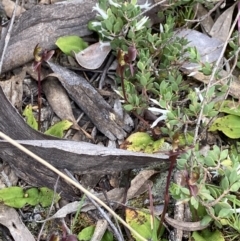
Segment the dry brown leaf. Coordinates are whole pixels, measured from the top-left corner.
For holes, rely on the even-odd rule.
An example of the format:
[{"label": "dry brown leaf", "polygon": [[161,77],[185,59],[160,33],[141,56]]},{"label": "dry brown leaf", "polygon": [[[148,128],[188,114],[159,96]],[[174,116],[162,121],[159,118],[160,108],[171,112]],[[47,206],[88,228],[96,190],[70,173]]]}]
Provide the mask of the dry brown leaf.
[{"label": "dry brown leaf", "polygon": [[156,170],[143,170],[131,181],[131,185],[129,189],[128,190],[127,195],[127,199],[131,199],[139,195],[148,190],[148,185],[152,183],[147,180],[153,175],[159,172],[155,171]]},{"label": "dry brown leaf", "polygon": [[[27,63],[29,64],[26,64],[24,68],[25,68],[27,73],[35,80],[38,81],[38,75],[37,71],[34,71],[33,66],[33,64],[31,63]],[[40,79],[42,80],[46,78],[51,72],[51,70],[45,68],[41,68]]]},{"label": "dry brown leaf", "polygon": [[50,76],[43,81],[42,82],[42,87],[46,97],[50,105],[57,116],[62,120],[68,120],[72,122],[73,122],[72,128],[78,130],[80,129],[74,116],[72,110],[71,104],[68,95],[66,91],[58,80],[57,78]]},{"label": "dry brown leaf", "polygon": [[61,83],[68,93],[69,95],[75,102],[84,112],[98,129],[100,131],[107,136],[110,140],[123,139],[127,136],[125,130],[128,131],[132,129],[129,126],[125,125],[122,119],[115,113],[113,109],[106,101],[87,80],[73,72],[59,65],[55,64],[51,62],[48,62],[49,65],[54,72],[56,77],[57,76]]},{"label": "dry brown leaf", "polygon": [[[2,0],[2,4],[6,13],[6,15],[10,18],[11,18],[15,5],[15,3],[13,1],[9,0]],[[22,13],[26,11],[25,9],[19,6],[17,6],[16,13],[16,17],[17,17]]]},{"label": "dry brown leaf", "polygon": [[214,24],[214,22],[211,16],[207,16],[208,12],[203,6],[203,5],[199,3],[200,4],[196,4],[197,16],[199,18],[203,17],[205,18],[201,21],[200,22],[201,27],[204,29],[207,34],[209,34]]},{"label": "dry brown leaf", "polygon": [[[176,30],[175,36],[182,38],[182,37],[186,39],[189,42],[185,48],[188,47],[196,47],[197,50],[200,56],[200,62],[202,63],[209,62],[207,63],[212,63],[218,60],[219,57],[223,48],[223,44],[222,40],[219,39],[214,37],[210,37],[198,31],[191,29],[184,28],[177,31]],[[199,68],[200,64],[198,63],[193,63],[192,61],[188,62],[186,61],[182,66],[183,69],[189,69],[193,70],[195,68]],[[188,55],[187,53],[186,56]]]},{"label": "dry brown leaf", "polygon": [[51,1],[49,0],[40,0],[39,4],[43,5],[47,5],[51,3]]},{"label": "dry brown leaf", "polygon": [[[229,88],[229,95],[237,99],[240,99],[240,82],[237,77],[233,75],[229,76],[229,74],[227,71],[223,70],[222,70],[218,73],[222,81],[219,81],[219,84],[222,85],[229,85],[229,78],[232,78]],[[211,77],[212,76],[207,76],[203,74],[204,73],[198,71],[194,71],[194,75],[191,76],[195,78],[195,79],[202,82],[206,84],[208,84]],[[191,72],[192,71],[184,70],[183,70],[185,74],[190,74]],[[217,82],[217,80],[214,80],[213,83]]]},{"label": "dry brown leaf", "polygon": [[8,228],[12,236],[15,241],[36,241],[30,232],[23,223],[19,217],[18,213],[17,212],[14,208],[8,207],[2,204],[0,204],[0,223]]},{"label": "dry brown leaf", "polygon": [[14,76],[9,80],[5,81],[0,81],[0,85],[2,88],[4,93],[8,99],[12,104],[14,106],[20,111],[21,111],[22,104],[23,86],[23,82],[26,72],[23,68],[23,71],[20,73]]},{"label": "dry brown leaf", "polygon": [[87,69],[96,69],[100,67],[103,63],[107,56],[110,52],[111,51],[111,47],[109,46],[101,46],[101,43],[99,42],[96,43],[91,45],[82,51],[78,53],[75,53],[75,57],[78,63],[83,67]]},{"label": "dry brown leaf", "polygon": [[230,28],[231,28],[233,11],[236,5],[237,4],[233,4],[233,5],[222,13],[218,18],[214,24],[209,34],[210,34],[210,36],[217,38],[225,42],[227,40]]}]

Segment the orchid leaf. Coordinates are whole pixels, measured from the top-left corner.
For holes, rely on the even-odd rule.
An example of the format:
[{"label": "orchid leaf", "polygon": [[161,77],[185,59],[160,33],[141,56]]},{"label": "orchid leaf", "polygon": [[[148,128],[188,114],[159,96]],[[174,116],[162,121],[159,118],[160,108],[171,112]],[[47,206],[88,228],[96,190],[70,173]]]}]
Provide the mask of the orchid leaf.
[{"label": "orchid leaf", "polygon": [[88,45],[83,39],[77,36],[66,36],[58,38],[55,44],[61,49],[61,51],[67,55],[71,56],[73,52],[75,52],[77,53],[81,51],[87,47]]},{"label": "orchid leaf", "polygon": [[34,116],[32,109],[32,105],[27,105],[24,110],[23,112],[23,116],[27,117],[26,118],[26,121],[28,125],[32,127],[33,129],[37,130],[38,126],[37,122]]},{"label": "orchid leaf", "polygon": [[68,130],[72,125],[73,123],[67,120],[62,120],[64,121],[61,121],[57,123],[48,129],[44,134],[51,135],[56,137],[63,138],[64,134],[64,131]]}]

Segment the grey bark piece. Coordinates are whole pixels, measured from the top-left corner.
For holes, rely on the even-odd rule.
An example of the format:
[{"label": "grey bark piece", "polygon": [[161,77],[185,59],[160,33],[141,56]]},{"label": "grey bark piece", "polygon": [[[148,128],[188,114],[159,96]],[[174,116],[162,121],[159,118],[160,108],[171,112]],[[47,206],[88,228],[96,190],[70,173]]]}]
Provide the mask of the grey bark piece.
[{"label": "grey bark piece", "polygon": [[35,240],[33,236],[26,226],[24,224],[19,216],[17,211],[13,208],[7,206],[3,204],[0,204],[0,214],[1,212],[0,219],[0,223],[8,228],[14,240],[23,241],[27,241],[25,240],[31,241],[35,241]]},{"label": "grey bark piece", "polygon": [[6,55],[4,59],[2,71],[3,73],[10,70],[25,64],[33,59],[33,53],[34,47],[38,44],[45,49],[52,49],[56,48],[55,43],[58,37],[69,35],[75,35],[83,37],[88,35],[91,33],[87,27],[88,22],[95,17],[96,13],[92,11],[92,7],[96,4],[97,0],[80,0],[76,1],[68,1],[57,4],[49,5],[38,5],[23,13],[16,24],[14,25]]},{"label": "grey bark piece", "polygon": [[[138,152],[134,152],[118,149],[114,149],[92,144],[84,142],[79,142],[63,140],[20,140],[16,142],[24,145],[28,149],[45,159],[57,168],[61,170],[67,169],[77,174],[82,174],[99,172],[103,171],[107,173],[115,171],[123,170],[147,166],[154,163],[167,160],[168,156],[161,154],[147,154]],[[10,144],[4,141],[0,141],[0,147],[4,148],[3,153],[9,155],[12,153],[18,153],[16,160],[25,159],[25,156],[22,152],[18,150]],[[37,162],[32,160],[31,163]],[[26,159],[31,159],[29,156]]]},{"label": "grey bark piece", "polygon": [[[82,142],[78,142],[61,140],[32,140],[26,141],[17,141],[22,144],[28,149],[45,160],[64,173],[64,168],[76,174],[94,173],[101,172],[107,173],[148,166],[153,163],[160,162],[168,160],[168,156],[160,154],[156,155],[150,155],[142,153],[133,152],[117,149],[113,149]],[[46,186],[53,189],[55,183],[57,178],[57,175],[38,162],[10,144],[0,140],[0,157],[8,162],[14,169],[19,177],[28,183],[34,186]],[[70,199],[74,199],[77,194],[71,186],[67,185],[65,181],[61,180],[60,181],[57,188],[57,192],[61,192],[61,196]]]},{"label": "grey bark piece", "polygon": [[96,127],[111,140],[122,139],[127,135],[124,130],[129,130],[129,127],[124,125],[123,121],[119,117],[114,111],[113,109],[94,88],[84,78],[65,68],[53,63],[49,62],[48,63],[54,72],[58,76],[60,81],[63,86],[67,91],[69,95],[84,112],[91,120]]},{"label": "grey bark piece", "polygon": [[[167,155],[149,155],[142,153],[136,153],[123,150],[102,147],[87,143],[70,141],[58,139],[57,138],[45,135],[29,127],[7,99],[0,86],[0,131],[14,139],[21,140],[21,143],[26,143],[23,145],[50,163],[63,172],[65,168],[74,173],[83,173],[106,172],[136,168],[147,166],[155,162],[160,162],[168,160]],[[0,159],[1,159],[9,163],[19,177],[28,183],[34,186],[46,186],[53,189],[54,186],[57,179],[57,175],[38,162],[28,156],[8,143],[0,141]],[[58,186],[57,191],[61,192],[61,196],[71,200],[76,198],[78,192],[64,181],[60,179]]]}]

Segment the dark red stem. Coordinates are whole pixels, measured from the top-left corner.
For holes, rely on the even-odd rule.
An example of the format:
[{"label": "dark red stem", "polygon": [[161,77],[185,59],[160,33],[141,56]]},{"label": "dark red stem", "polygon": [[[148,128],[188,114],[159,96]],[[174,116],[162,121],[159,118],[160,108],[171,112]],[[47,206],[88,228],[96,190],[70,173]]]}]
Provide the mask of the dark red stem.
[{"label": "dark red stem", "polygon": [[37,67],[38,77],[38,129],[40,132],[41,124],[41,64]]},{"label": "dark red stem", "polygon": [[124,82],[123,69],[121,69],[120,72],[121,82],[123,94],[124,99],[127,104],[128,102],[128,100],[126,94]]},{"label": "dark red stem", "polygon": [[171,155],[169,156],[170,166],[168,172],[167,181],[165,189],[164,207],[161,217],[160,224],[158,230],[158,234],[162,233],[161,232],[161,231],[167,210],[169,202],[169,190],[171,178],[174,166],[175,166],[176,160],[179,153],[174,153],[172,150],[169,154]]}]

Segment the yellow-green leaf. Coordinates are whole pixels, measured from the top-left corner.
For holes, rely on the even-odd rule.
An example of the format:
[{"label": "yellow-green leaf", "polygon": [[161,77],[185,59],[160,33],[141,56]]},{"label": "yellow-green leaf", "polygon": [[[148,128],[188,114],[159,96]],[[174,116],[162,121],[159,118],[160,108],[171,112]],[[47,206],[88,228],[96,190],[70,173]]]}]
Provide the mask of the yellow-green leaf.
[{"label": "yellow-green leaf", "polygon": [[47,207],[51,205],[52,201],[53,202],[55,203],[59,201],[60,197],[60,195],[56,193],[54,193],[54,191],[46,187],[43,187],[39,188],[39,199],[38,197],[39,202],[43,207]]},{"label": "yellow-green leaf", "polygon": [[153,153],[159,151],[164,145],[164,139],[161,139],[154,141],[151,136],[147,133],[143,132],[136,132],[128,137],[123,145],[124,146],[125,146],[127,150],[134,151],[136,152],[141,151],[147,153]]},{"label": "yellow-green leaf", "polygon": [[209,131],[216,131],[218,130],[223,132],[228,137],[233,139],[240,138],[240,124],[239,126],[240,120],[240,116],[232,115],[229,115],[216,119],[209,129]]},{"label": "yellow-green leaf", "polygon": [[[93,235],[95,230],[95,226],[91,226],[84,228],[78,235],[78,239],[82,241],[87,241],[91,240],[91,239]],[[113,237],[112,233],[107,230],[106,231],[103,236],[101,240],[102,241],[113,241]]]},{"label": "yellow-green leaf", "polygon": [[218,230],[212,231],[211,231],[207,229],[201,232],[193,232],[192,239],[193,237],[193,241],[225,241],[223,234]]},{"label": "yellow-green leaf", "polygon": [[26,121],[28,125],[32,127],[32,128],[36,130],[38,129],[38,125],[36,120],[33,114],[32,107],[32,105],[27,105],[24,110],[23,112],[23,116],[27,117],[26,118]]},{"label": "yellow-green leaf", "polygon": [[[127,207],[126,212],[126,222],[136,231],[143,237],[147,239],[147,240],[158,241],[157,235],[157,231],[159,226],[159,220],[156,218],[153,219],[153,221],[151,221],[151,216],[149,213],[138,210],[128,209]],[[135,234],[132,234],[136,241],[141,240],[133,235]]]},{"label": "yellow-green leaf", "polygon": [[48,129],[45,133],[45,134],[50,135],[61,138],[64,136],[64,131],[68,130],[72,125],[73,123],[67,120],[62,120],[64,121],[61,121],[57,123]]},{"label": "yellow-green leaf", "polygon": [[225,101],[216,103],[215,107],[217,108],[215,109],[219,109],[219,112],[223,112],[228,114],[237,115],[235,116],[240,116],[240,106],[238,102],[233,101],[229,100],[225,100]]},{"label": "yellow-green leaf", "polygon": [[87,47],[88,45],[83,39],[77,36],[66,36],[58,38],[55,44],[61,49],[61,51],[68,55],[72,55],[73,52],[77,53],[81,51]]},{"label": "yellow-green leaf", "polygon": [[[5,205],[16,208],[21,208],[28,204],[34,206],[40,203],[43,207],[45,207],[50,206],[53,200],[54,195],[53,191],[45,187],[40,188],[40,189],[36,188],[32,188],[25,190],[21,187],[14,186],[12,187],[4,188],[0,190],[0,199]],[[55,196],[54,202],[57,202],[60,198],[60,197],[57,193]]]}]

